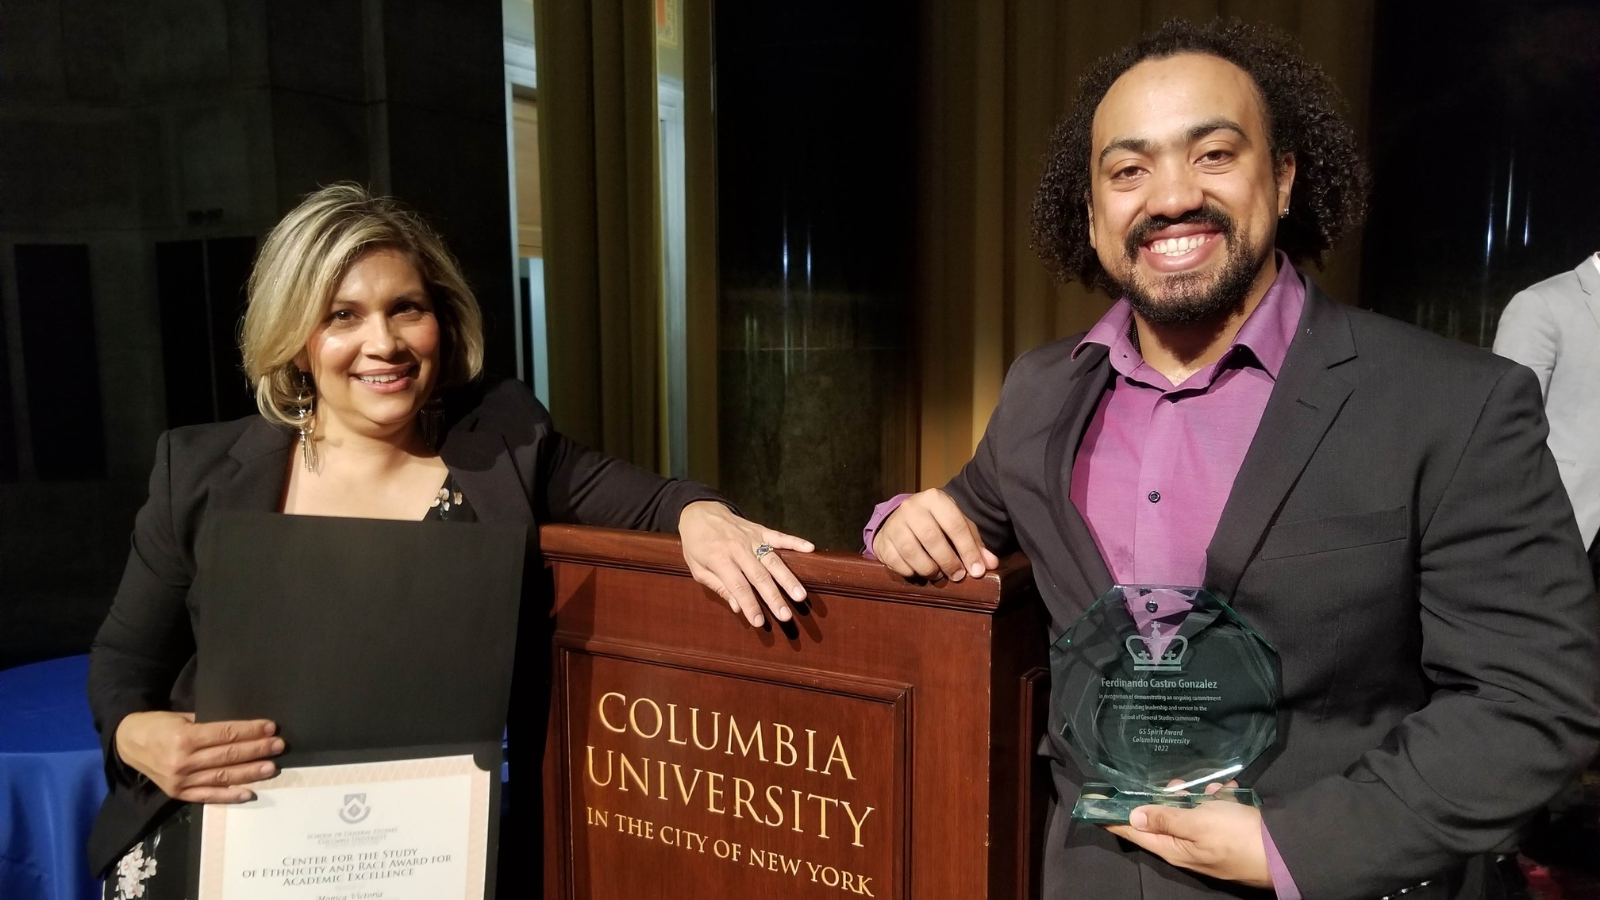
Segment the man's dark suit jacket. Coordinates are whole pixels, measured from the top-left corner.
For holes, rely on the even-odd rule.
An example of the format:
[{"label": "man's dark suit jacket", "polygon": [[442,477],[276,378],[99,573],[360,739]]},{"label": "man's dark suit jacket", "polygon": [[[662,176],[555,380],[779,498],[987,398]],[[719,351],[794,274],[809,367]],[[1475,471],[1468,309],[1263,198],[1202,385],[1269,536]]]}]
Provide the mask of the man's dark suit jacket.
[{"label": "man's dark suit jacket", "polygon": [[[159,439],[148,500],[137,516],[128,563],[109,616],[96,637],[91,656],[88,695],[104,751],[110,791],[91,834],[88,855],[93,870],[102,872],[170,810],[173,801],[119,760],[114,749],[115,727],[131,712],[161,709],[192,711],[195,656],[192,627],[195,542],[208,514],[217,510],[278,510],[292,453],[297,453],[295,433],[254,416],[232,422],[175,429]],[[448,430],[440,454],[479,520],[529,524],[559,521],[674,532],[683,506],[700,499],[721,500],[711,489],[691,482],[671,481],[576,444],[556,431],[547,412],[523,383],[504,381],[462,389],[447,397]],[[508,724],[512,747],[542,747],[546,707],[548,615],[524,611],[519,628],[516,681]],[[537,751],[524,771],[537,782]],[[533,585],[524,584],[525,599],[537,597]]]},{"label": "man's dark suit jacket", "polygon": [[[1227,598],[1280,651],[1283,682],[1279,746],[1240,777],[1261,792],[1269,832],[1306,900],[1373,898],[1428,879],[1444,879],[1457,897],[1476,897],[1482,888],[1482,855],[1503,841],[1593,758],[1600,735],[1600,644],[1596,597],[1573,515],[1549,452],[1538,384],[1531,371],[1487,353],[1333,301],[1309,282],[1301,323],[1207,551],[1206,586]],[[1072,464],[1087,422],[1114,375],[1104,347],[1091,345],[1073,359],[1076,336],[1036,349],[1016,361],[975,457],[945,488],[994,549],[1019,546],[1028,556],[1057,634],[1113,582],[1068,492]],[[1253,894],[1242,886],[1202,879],[1066,815],[1090,771],[1061,739],[1047,738],[1059,803],[1052,816],[1042,878],[1046,900],[1201,897],[1218,893]]]}]

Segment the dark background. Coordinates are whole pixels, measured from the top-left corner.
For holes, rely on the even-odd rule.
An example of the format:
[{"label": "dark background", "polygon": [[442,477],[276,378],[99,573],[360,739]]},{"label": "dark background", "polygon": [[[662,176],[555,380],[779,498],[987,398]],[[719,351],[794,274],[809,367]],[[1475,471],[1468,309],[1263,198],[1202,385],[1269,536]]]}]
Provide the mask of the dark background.
[{"label": "dark background", "polygon": [[808,537],[822,547],[852,551],[859,547],[862,514],[885,497],[885,485],[905,482],[879,434],[905,427],[905,393],[911,354],[912,239],[914,232],[916,69],[916,3],[826,0],[812,3],[720,3],[717,8],[717,174],[718,230],[718,419],[721,489],[750,517]]},{"label": "dark background", "polygon": [[1501,308],[1517,290],[1574,267],[1600,247],[1596,213],[1600,206],[1600,5],[1590,2],[1465,0],[1443,7],[1435,2],[1379,2],[1376,9],[1370,156],[1376,184],[1364,241],[1362,297],[1372,308],[1469,343],[1490,347]]}]

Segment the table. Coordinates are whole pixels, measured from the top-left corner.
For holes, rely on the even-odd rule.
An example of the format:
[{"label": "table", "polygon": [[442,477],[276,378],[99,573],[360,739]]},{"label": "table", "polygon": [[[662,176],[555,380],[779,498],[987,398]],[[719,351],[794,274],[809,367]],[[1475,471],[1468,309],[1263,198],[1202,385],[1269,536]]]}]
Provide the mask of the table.
[{"label": "table", "polygon": [[[89,831],[106,793],[101,751],[86,699],[87,655],[68,657],[0,671],[0,900],[99,900],[99,882],[89,873],[85,847]],[[502,762],[501,781],[507,783],[509,764]]]},{"label": "table", "polygon": [[101,896],[98,883],[88,870],[84,843],[106,792],[101,753],[85,696],[88,656],[74,656],[0,671],[0,897],[36,900],[88,900]]}]

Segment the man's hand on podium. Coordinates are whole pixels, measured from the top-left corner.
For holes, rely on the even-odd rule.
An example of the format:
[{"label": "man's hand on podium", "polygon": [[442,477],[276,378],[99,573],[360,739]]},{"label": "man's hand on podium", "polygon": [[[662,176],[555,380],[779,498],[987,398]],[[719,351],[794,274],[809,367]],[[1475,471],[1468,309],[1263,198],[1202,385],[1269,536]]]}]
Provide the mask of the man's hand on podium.
[{"label": "man's hand on podium", "polygon": [[937,489],[929,489],[908,497],[882,524],[874,536],[872,550],[877,559],[903,577],[919,576],[931,579],[947,577],[952,581],[962,581],[966,576],[979,577],[999,566],[998,557],[984,546],[977,528],[948,495]]},{"label": "man's hand on podium", "polygon": [[812,543],[801,538],[767,528],[739,517],[720,502],[700,501],[684,506],[678,525],[684,556],[693,577],[722,597],[736,614],[742,614],[754,628],[763,626],[762,600],[779,621],[792,621],[793,613],[784,593],[797,602],[805,599],[805,590],[775,551],[781,549],[810,552],[815,548]]}]

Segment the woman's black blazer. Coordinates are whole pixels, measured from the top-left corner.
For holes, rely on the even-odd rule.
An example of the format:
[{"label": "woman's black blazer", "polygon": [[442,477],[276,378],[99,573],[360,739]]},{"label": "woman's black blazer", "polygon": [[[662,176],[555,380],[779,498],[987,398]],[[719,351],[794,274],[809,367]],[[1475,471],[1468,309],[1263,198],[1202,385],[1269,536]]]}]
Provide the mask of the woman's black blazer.
[{"label": "woman's black blazer", "polygon": [[[195,656],[190,588],[195,572],[195,542],[209,513],[218,510],[278,510],[291,454],[297,451],[297,434],[256,415],[235,421],[178,428],[163,434],[157,444],[149,497],[136,519],[127,566],[108,616],[93,642],[88,687],[89,701],[101,739],[110,791],[91,832],[87,855],[93,870],[100,874],[165,815],[174,802],[116,757],[113,734],[123,717],[134,712],[162,709],[192,711]],[[446,436],[440,454],[480,521],[524,523],[571,522],[641,530],[674,531],[683,506],[698,500],[721,500],[715,492],[697,483],[666,479],[577,444],[556,431],[548,413],[523,383],[508,380],[472,385],[446,397]],[[515,713],[508,722],[513,746],[523,739],[542,743],[543,716],[519,730]],[[548,674],[541,670],[534,677],[542,687]],[[525,624],[545,618],[523,615]],[[528,707],[543,710],[542,700]]]}]

